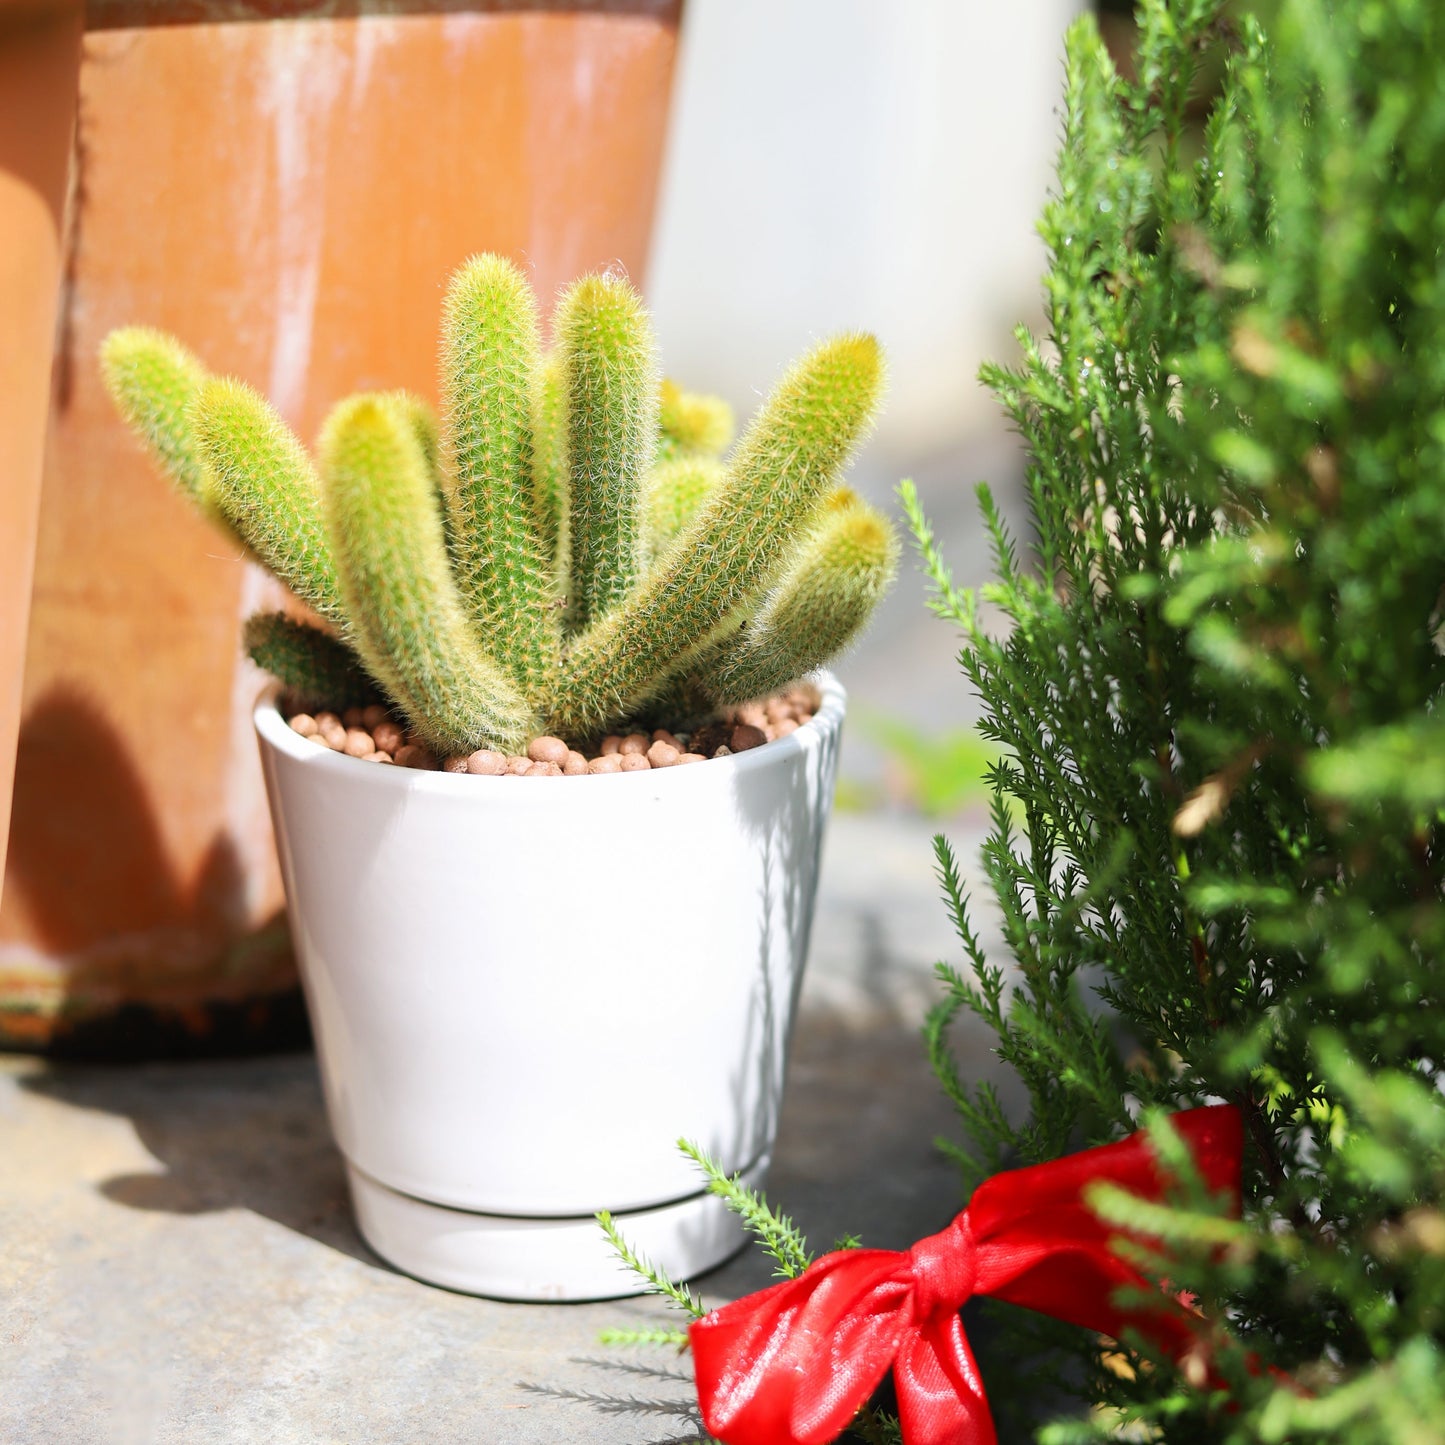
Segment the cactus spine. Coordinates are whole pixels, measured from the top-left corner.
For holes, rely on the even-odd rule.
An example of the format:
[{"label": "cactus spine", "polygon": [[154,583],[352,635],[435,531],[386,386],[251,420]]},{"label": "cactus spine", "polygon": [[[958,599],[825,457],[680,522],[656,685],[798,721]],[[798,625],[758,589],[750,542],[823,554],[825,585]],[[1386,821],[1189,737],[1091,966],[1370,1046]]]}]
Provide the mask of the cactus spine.
[{"label": "cactus spine", "polygon": [[897,551],[889,523],[836,484],[849,453],[870,424],[882,386],[882,358],[872,337],[848,334],[821,345],[788,372],[729,459],[716,456],[732,431],[726,406],[659,383],[649,322],[633,289],[611,276],[586,277],[565,291],[554,319],[555,355],[540,356],[535,304],[521,274],[507,261],[482,256],[461,270],[447,295],[442,338],[442,420],[405,392],[357,396],[336,407],[322,432],[319,473],[277,414],[243,383],[210,379],[179,345],[141,329],[118,333],[105,346],[106,377],[122,411],[192,498],[219,507],[249,548],[335,628],[336,637],[273,615],[252,620],[246,640],[256,658],[309,700],[343,706],[374,684],[436,750],[460,754],[484,745],[512,749],[544,729],[579,743],[653,705],[714,705],[773,690],[823,662],[854,635],[891,578]]},{"label": "cactus spine", "polygon": [[650,323],[640,298],[626,282],[604,274],[582,278],[567,290],[556,310],[557,344],[568,416],[567,437],[571,592],[567,602],[572,630],[581,630],[625,598],[638,582],[642,567],[640,502],[644,479],[656,452],[660,380],[657,373]]}]

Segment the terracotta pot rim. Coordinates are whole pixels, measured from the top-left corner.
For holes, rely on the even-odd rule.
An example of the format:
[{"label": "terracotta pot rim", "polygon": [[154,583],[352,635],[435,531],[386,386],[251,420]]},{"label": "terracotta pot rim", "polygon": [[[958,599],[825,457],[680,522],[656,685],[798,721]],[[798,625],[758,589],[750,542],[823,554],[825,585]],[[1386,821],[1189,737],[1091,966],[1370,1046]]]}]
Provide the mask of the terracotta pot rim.
[{"label": "terracotta pot rim", "polygon": [[[535,12],[551,14],[594,13],[652,19],[675,27],[679,21],[683,0],[85,0],[85,25],[88,30],[151,28],[193,24],[264,23],[276,20],[346,21],[370,17],[471,14],[484,16],[520,12]],[[31,0],[30,8],[44,10],[51,0]]]},{"label": "terracotta pot rim", "polygon": [[[517,787],[517,780],[509,777],[450,773],[409,768],[389,768],[325,748],[294,732],[280,711],[278,700],[284,688],[274,681],[262,691],[253,711],[254,726],[261,742],[312,766],[337,768],[354,773],[357,782],[370,777],[372,786],[411,790],[471,792],[485,796],[488,789]],[[736,775],[774,766],[801,753],[812,753],[824,745],[825,736],[840,731],[846,707],[846,691],[831,672],[820,671],[813,678],[822,698],[814,718],[786,736],[725,758],[710,758],[702,765],[577,776],[526,778],[533,786],[580,785],[638,786],[643,778],[658,787],[660,775],[687,778],[699,767],[729,767]]]}]

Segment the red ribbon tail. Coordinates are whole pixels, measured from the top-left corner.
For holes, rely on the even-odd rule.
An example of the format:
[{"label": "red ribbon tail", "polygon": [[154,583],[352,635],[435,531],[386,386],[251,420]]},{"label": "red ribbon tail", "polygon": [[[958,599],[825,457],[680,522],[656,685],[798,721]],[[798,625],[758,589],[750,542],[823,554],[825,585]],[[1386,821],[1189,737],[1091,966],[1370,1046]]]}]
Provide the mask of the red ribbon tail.
[{"label": "red ribbon tail", "polygon": [[700,1406],[708,1432],[728,1445],[824,1445],[841,1433],[885,1376],[912,1310],[906,1286],[894,1280],[907,1258],[894,1252],[854,1250],[826,1255],[801,1276],[715,1310],[689,1327]]},{"label": "red ribbon tail", "polygon": [[979,1372],[964,1330],[961,1316],[957,1312],[928,1320],[903,1342],[893,1365],[904,1445],[997,1445],[997,1437]]}]

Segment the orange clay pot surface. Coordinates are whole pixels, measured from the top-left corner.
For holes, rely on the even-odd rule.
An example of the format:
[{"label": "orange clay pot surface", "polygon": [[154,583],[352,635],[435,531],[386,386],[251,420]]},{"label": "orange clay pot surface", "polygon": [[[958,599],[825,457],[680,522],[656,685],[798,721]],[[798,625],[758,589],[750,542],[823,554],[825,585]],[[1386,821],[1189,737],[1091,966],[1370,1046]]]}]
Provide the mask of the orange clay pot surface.
[{"label": "orange clay pot surface", "polygon": [[433,397],[436,333],[445,278],[470,252],[500,250],[531,268],[541,296],[585,270],[617,262],[641,278],[662,151],[680,0],[580,5],[188,3],[90,0],[83,46],[56,371],[42,489],[7,866],[0,908],[0,1042],[78,1052],[174,1052],[253,1044],[300,1027],[292,959],[249,711],[263,678],[238,652],[239,621],[279,591],[177,497],[115,415],[98,377],[96,349],[111,328],[138,320],[176,333],[214,370],[254,382],[304,436],[313,436],[329,404],[354,389],[403,386]]},{"label": "orange clay pot surface", "polygon": [[63,215],[81,39],[80,0],[44,7],[0,3],[0,319],[0,507],[0,872],[4,864],[36,538],[56,307],[62,256]]}]

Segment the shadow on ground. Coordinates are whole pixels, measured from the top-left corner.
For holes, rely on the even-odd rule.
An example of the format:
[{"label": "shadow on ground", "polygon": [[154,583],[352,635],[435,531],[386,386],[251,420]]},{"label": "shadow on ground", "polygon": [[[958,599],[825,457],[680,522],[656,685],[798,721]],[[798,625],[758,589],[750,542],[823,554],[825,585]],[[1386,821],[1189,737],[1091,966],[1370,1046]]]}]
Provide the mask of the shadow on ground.
[{"label": "shadow on ground", "polygon": [[314,1057],[305,1054],[244,1060],[151,1064],[128,1068],[58,1064],[21,1082],[24,1088],[78,1108],[101,1111],[130,1119],[140,1140],[161,1167],[156,1171],[118,1175],[102,1182],[99,1190],[114,1203],[140,1210],[189,1215],[245,1208],[362,1261],[377,1263],[352,1224],[341,1158],[329,1134]]},{"label": "shadow on ground", "polygon": [[[59,1063],[22,1081],[24,1088],[75,1107],[127,1117],[160,1169],[112,1177],[99,1186],[106,1197],[128,1208],[185,1215],[246,1208],[359,1259],[373,1260],[351,1223],[341,1158],[330,1136],[314,1059],[307,1054],[249,1060],[151,1064],[128,1068]],[[803,1018],[796,1035],[769,1194],[822,1250],[847,1233],[871,1245],[900,1248],[945,1224],[959,1204],[952,1172],[931,1147],[934,1136],[950,1128],[949,1109],[931,1078],[914,1028],[885,1017],[863,1024],[814,1009]],[[761,1287],[770,1279],[767,1262],[748,1253],[701,1280],[704,1292],[719,1298]]]}]

